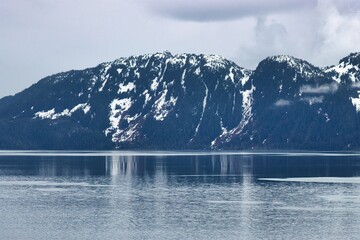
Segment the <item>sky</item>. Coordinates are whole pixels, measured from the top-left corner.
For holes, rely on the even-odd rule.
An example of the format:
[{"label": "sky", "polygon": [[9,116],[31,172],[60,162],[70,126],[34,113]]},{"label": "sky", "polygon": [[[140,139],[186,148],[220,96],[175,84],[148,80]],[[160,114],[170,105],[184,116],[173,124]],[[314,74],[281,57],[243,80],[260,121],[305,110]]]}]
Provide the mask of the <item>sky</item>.
[{"label": "sky", "polygon": [[114,60],[120,57],[160,52],[167,50],[174,54],[182,53],[217,54],[235,62],[242,67],[254,69],[261,60],[269,56],[283,54],[290,55],[304,59],[317,66],[326,66],[335,64],[350,53],[360,51],[360,0],[195,0],[15,0],[0,0],[0,97],[14,94],[30,86],[42,78],[55,73],[76,69],[82,69],[95,66],[100,63]]}]

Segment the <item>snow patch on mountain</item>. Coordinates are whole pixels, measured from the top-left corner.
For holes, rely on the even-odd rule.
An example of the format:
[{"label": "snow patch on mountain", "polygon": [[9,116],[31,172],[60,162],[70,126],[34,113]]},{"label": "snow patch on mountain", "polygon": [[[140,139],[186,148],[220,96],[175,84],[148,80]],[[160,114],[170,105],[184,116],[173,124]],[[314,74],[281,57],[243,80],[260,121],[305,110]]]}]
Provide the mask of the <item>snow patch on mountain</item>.
[{"label": "snow patch on mountain", "polygon": [[121,143],[126,142],[134,142],[139,135],[138,127],[139,129],[139,124],[137,120],[141,117],[141,115],[143,114],[139,113],[133,116],[127,115],[124,116],[124,120],[126,120],[128,124],[128,127],[123,128],[119,128],[113,133],[112,137],[112,141],[115,142]]},{"label": "snow patch on mountain", "polygon": [[79,104],[72,108],[70,111],[71,114],[79,110],[81,110],[85,113],[83,114],[87,114],[90,111],[91,107],[88,103],[82,103],[84,104]]},{"label": "snow patch on mountain", "polygon": [[287,55],[275,55],[277,56],[272,56],[268,58],[274,61],[276,61],[280,63],[286,63],[290,66],[292,67],[296,67],[298,63],[297,59],[291,56]]},{"label": "snow patch on mountain", "polygon": [[36,113],[35,114],[35,118],[46,119],[52,119],[53,115],[54,117],[55,112],[55,108],[54,108],[52,109],[51,109],[47,111],[40,111]]},{"label": "snow patch on mountain", "polygon": [[242,90],[243,98],[242,105],[243,113],[243,117],[240,123],[234,132],[235,132],[238,134],[240,134],[243,130],[244,128],[249,122],[250,121],[253,114],[252,110],[253,100],[254,102],[253,94],[255,90],[256,89],[254,85],[252,85],[251,89],[243,91]]},{"label": "snow patch on mountain", "polygon": [[185,74],[186,76],[187,69],[184,69],[181,77],[181,84],[182,88],[186,94],[185,78]]},{"label": "snow patch on mountain", "polygon": [[124,93],[134,90],[136,86],[135,85],[133,82],[130,82],[126,84],[122,83],[120,83],[119,86],[118,94],[123,93]]},{"label": "snow patch on mountain", "polygon": [[123,114],[130,109],[133,103],[132,99],[130,98],[124,98],[122,99],[115,99],[111,102],[109,106],[110,110],[109,119],[110,123],[110,127],[105,130],[105,134],[108,135],[110,132],[119,130],[119,124],[121,120],[124,116]]},{"label": "snow patch on mountain", "polygon": [[65,109],[61,112],[57,113],[55,112],[55,108],[53,108],[47,111],[41,111],[37,112],[34,114],[34,118],[45,119],[49,119],[53,120],[57,119],[61,117],[71,117],[73,114],[74,113],[79,110],[82,110],[84,114],[86,114],[90,111],[91,107],[89,104],[85,103],[81,104],[79,104],[75,106],[70,110],[69,109]]},{"label": "snow patch on mountain", "polygon": [[190,55],[188,60],[190,65],[193,66],[198,66],[200,63],[200,61],[198,57],[194,55]]},{"label": "snow patch on mountain", "polygon": [[172,96],[171,95],[169,100],[166,100],[167,92],[168,94],[168,89],[164,89],[159,98],[155,101],[154,108],[154,118],[158,121],[163,121],[167,116],[171,110],[176,104],[178,98],[176,96],[176,98]]},{"label": "snow patch on mountain", "polygon": [[111,62],[107,62],[102,64],[103,68],[100,74],[100,79],[102,83],[101,87],[99,88],[99,92],[102,92],[109,78],[108,70],[109,70],[111,66]]},{"label": "snow patch on mountain", "polygon": [[217,71],[226,67],[226,61],[223,57],[216,55],[205,55],[204,58],[205,62],[204,67],[206,67],[210,69],[210,70]]},{"label": "snow patch on mountain", "polygon": [[148,90],[145,90],[143,93],[144,97],[145,95],[145,100],[143,106],[144,107],[147,105],[152,98],[150,95]]},{"label": "snow patch on mountain", "polygon": [[225,81],[226,80],[230,79],[232,83],[236,84],[235,83],[235,79],[234,81],[235,74],[234,73],[234,68],[232,67],[230,67],[228,75],[225,77]]},{"label": "snow patch on mountain", "polygon": [[[351,97],[350,98],[351,101],[356,110],[356,112],[360,112],[360,90],[358,90],[357,93],[358,93],[358,97],[357,98]],[[356,85],[358,85],[357,83]]]},{"label": "snow patch on mountain", "polygon": [[116,70],[119,76],[122,72],[124,70],[121,68],[120,68],[116,69]]},{"label": "snow patch on mountain", "polygon": [[135,68],[134,71],[134,78],[135,78],[139,79],[140,77],[139,69],[137,68]]},{"label": "snow patch on mountain", "polygon": [[184,67],[186,62],[187,56],[186,54],[180,54],[182,55],[177,55],[173,57],[170,58],[168,62],[169,64],[178,66],[180,68]]},{"label": "snow patch on mountain", "polygon": [[360,94],[358,98],[352,98],[352,97],[350,98],[352,103],[356,110],[356,112],[360,112]]},{"label": "snow patch on mountain", "polygon": [[348,76],[352,83],[353,82],[354,83],[360,81],[360,70],[358,66],[350,64],[350,63],[341,62],[339,65],[333,66],[325,69],[324,71],[327,73],[331,73],[333,74],[332,79],[338,83],[341,83],[342,80],[341,80],[344,76]]},{"label": "snow patch on mountain", "polygon": [[241,120],[237,127],[234,128],[230,130],[229,131],[225,128],[222,129],[222,134],[217,138],[211,142],[211,148],[213,149],[217,148],[217,146],[220,142],[224,141],[226,142],[230,142],[233,137],[241,134],[246,126],[249,124],[253,115],[252,109],[254,100],[253,95],[256,88],[253,84],[250,89],[242,91],[241,91],[243,99],[242,100],[242,109],[243,115]]},{"label": "snow patch on mountain", "polygon": [[199,76],[201,72],[200,67],[196,68],[196,69],[194,73],[196,74],[194,75],[198,75]]},{"label": "snow patch on mountain", "polygon": [[203,81],[202,80],[205,90],[205,95],[203,99],[202,110],[201,116],[197,125],[195,131],[194,135],[190,141],[191,142],[192,142],[198,133],[201,123],[202,123],[207,104],[209,92],[209,90],[205,82]]},{"label": "snow patch on mountain", "polygon": [[150,86],[152,91],[156,91],[156,90],[159,85],[158,77],[155,77],[151,82],[151,86]]},{"label": "snow patch on mountain", "polygon": [[244,77],[241,78],[241,85],[244,86],[248,81],[250,77],[250,74],[245,74],[243,71]]},{"label": "snow patch on mountain", "polygon": [[113,135],[112,141],[115,142],[123,143],[124,142],[132,142],[136,140],[136,136],[137,138],[139,136],[139,132],[135,129],[138,127],[138,124],[136,124],[132,126],[127,128],[128,129],[120,130]]}]

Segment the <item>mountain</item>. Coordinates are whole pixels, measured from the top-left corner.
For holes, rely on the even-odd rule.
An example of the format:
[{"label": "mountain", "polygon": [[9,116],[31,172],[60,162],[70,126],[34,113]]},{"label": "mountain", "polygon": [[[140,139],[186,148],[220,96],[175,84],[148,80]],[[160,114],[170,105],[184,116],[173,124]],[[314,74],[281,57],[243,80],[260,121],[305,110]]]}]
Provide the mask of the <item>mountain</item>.
[{"label": "mountain", "polygon": [[303,60],[284,55],[269,57],[260,62],[254,71],[241,68],[233,62],[216,55],[172,54],[167,52],[122,58],[83,70],[74,70],[53,75],[45,78],[16,95],[0,99],[0,149],[7,149],[196,149],[286,149],[343,150],[360,148],[360,117],[360,53],[353,53],[339,61],[339,65],[319,68]]},{"label": "mountain", "polygon": [[[287,56],[274,56],[261,61],[248,82],[256,87],[253,96],[254,101],[252,105],[254,113],[250,121],[244,128],[241,134],[236,134],[228,136],[227,148],[236,148],[249,149],[253,148],[262,149],[301,149],[324,150],[335,150],[358,149],[360,136],[358,106],[357,102],[359,98],[357,81],[350,83],[346,77],[340,82],[335,79],[337,75],[332,72],[318,68],[305,61]],[[350,69],[351,62],[345,64],[341,60],[339,66]]]}]

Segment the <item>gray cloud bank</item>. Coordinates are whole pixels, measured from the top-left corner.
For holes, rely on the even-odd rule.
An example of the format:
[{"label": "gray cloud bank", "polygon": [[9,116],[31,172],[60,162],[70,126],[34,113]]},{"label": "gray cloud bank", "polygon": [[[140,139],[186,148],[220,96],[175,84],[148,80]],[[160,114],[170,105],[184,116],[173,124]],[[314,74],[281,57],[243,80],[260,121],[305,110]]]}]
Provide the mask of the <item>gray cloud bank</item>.
[{"label": "gray cloud bank", "polygon": [[81,69],[121,57],[168,50],[174,53],[218,54],[235,62],[242,67],[254,69],[261,60],[269,56],[282,54],[291,55],[308,61],[317,66],[327,66],[335,64],[343,57],[352,52],[360,51],[360,0],[175,0],[63,0],[59,1],[39,0],[0,0],[0,86],[0,97],[18,92],[44,77],[51,74],[72,69]]},{"label": "gray cloud bank", "polygon": [[245,17],[257,15],[265,15],[273,13],[278,13],[292,11],[316,6],[316,1],[312,0],[255,0],[221,0],[223,1],[215,0],[168,0],[138,0],[144,3],[153,11],[164,16],[182,20],[193,21],[221,21],[232,20]]},{"label": "gray cloud bank", "polygon": [[165,17],[188,21],[197,21],[201,22],[206,21],[224,21],[237,19],[252,16],[262,16],[279,13],[288,13],[293,11],[297,12],[305,9],[314,9],[321,5],[333,4],[340,13],[343,14],[359,13],[360,5],[360,1],[356,0],[221,0],[223,1],[215,0],[170,0],[136,0],[138,4],[144,5],[148,9],[157,14],[159,14]]}]

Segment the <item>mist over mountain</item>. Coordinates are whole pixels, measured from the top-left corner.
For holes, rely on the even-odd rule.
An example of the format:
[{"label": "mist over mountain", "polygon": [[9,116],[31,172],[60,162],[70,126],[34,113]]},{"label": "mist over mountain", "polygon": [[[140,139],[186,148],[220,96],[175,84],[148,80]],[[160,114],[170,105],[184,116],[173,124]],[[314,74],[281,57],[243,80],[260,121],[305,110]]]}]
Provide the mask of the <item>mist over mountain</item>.
[{"label": "mist over mountain", "polygon": [[269,57],[260,62],[255,70],[245,69],[217,55],[173,54],[167,52],[122,58],[83,70],[73,70],[48,76],[18,94],[0,99],[0,149],[139,149],[175,150],[188,149],[275,149],[332,150],[348,150],[360,148],[360,53],[353,53],[341,59],[337,65],[321,68],[314,66],[307,61],[284,55]]}]

